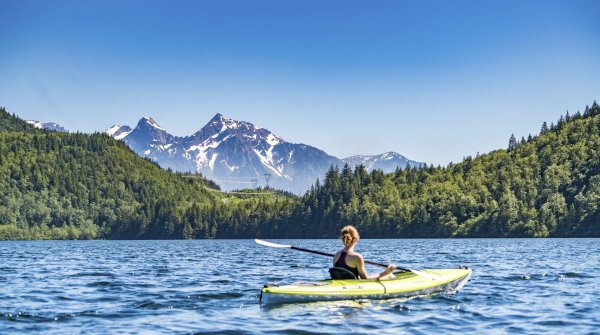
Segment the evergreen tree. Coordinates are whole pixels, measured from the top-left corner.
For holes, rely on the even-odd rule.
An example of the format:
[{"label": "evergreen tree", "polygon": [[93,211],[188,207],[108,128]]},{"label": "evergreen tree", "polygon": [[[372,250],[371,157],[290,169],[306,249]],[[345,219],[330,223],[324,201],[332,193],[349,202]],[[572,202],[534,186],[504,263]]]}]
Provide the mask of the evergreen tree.
[{"label": "evergreen tree", "polygon": [[517,146],[517,142],[515,137],[514,134],[511,134],[508,145],[508,150],[512,150],[513,149]]},{"label": "evergreen tree", "polygon": [[540,135],[547,133],[549,129],[548,128],[547,123],[544,121],[541,128]]}]

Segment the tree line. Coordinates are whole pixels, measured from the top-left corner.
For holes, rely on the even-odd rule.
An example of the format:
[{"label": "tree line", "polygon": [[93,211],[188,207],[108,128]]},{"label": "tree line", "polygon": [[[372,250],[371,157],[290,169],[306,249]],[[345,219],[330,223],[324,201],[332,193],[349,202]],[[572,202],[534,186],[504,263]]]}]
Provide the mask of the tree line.
[{"label": "tree line", "polygon": [[278,212],[272,208],[286,202],[286,198],[269,195],[247,198],[240,198],[221,192],[215,183],[207,180],[200,175],[178,174],[160,168],[156,163],[138,156],[123,143],[101,133],[90,134],[54,132],[36,129],[0,107],[0,239],[141,239],[243,237],[251,235],[259,219],[277,220]]},{"label": "tree line", "polygon": [[409,168],[386,174],[376,170],[369,173],[361,166],[354,169],[331,167],[322,183],[317,182],[311,190],[301,198],[287,222],[286,234],[296,237],[333,237],[345,224],[354,224],[368,237],[539,237],[600,236],[600,109],[596,101],[582,113],[568,114],[549,126],[544,122],[539,135],[518,140],[512,134],[507,150],[499,150],[476,157],[466,157],[462,162],[442,167]]},{"label": "tree line", "polygon": [[243,238],[264,237],[297,238],[329,238],[337,236],[340,228],[347,224],[356,225],[364,237],[535,237],[600,236],[600,109],[595,102],[582,113],[563,116],[556,123],[542,125],[539,135],[524,137],[519,141],[512,135],[506,148],[475,157],[466,157],[462,162],[442,167],[411,167],[386,174],[378,170],[369,172],[363,167],[331,167],[322,181],[317,181],[305,195],[296,197],[266,189],[257,194],[222,193],[216,184],[199,175],[181,174],[162,169],[150,160],[139,157],[124,144],[103,134],[62,133],[38,130],[0,107],[0,239],[73,239],[96,238],[120,239],[201,238]]}]

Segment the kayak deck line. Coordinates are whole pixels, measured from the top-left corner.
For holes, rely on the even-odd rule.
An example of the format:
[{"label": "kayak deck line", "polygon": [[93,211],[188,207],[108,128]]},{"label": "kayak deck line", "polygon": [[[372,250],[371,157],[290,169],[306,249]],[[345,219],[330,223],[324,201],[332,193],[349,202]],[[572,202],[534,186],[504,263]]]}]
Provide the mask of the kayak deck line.
[{"label": "kayak deck line", "polygon": [[382,293],[387,294],[387,289],[385,285],[379,281],[379,284],[383,287],[384,291],[384,292]]},{"label": "kayak deck line", "polygon": [[427,269],[421,271],[438,276],[439,279],[432,280],[415,274],[411,272],[404,272],[396,273],[397,277],[393,279],[381,280],[376,279],[362,280],[355,279],[337,280],[321,280],[312,282],[296,283],[289,285],[265,285],[261,291],[260,300],[263,304],[297,302],[343,300],[370,299],[386,299],[400,297],[413,297],[442,292],[455,292],[461,289],[471,277],[472,271],[469,267],[458,269]]}]

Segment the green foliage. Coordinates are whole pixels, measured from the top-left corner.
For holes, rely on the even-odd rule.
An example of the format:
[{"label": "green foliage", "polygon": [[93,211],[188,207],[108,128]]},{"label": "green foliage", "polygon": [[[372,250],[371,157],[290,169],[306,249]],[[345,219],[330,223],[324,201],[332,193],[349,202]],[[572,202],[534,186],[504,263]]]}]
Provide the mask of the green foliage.
[{"label": "green foliage", "polygon": [[[138,157],[121,143],[103,134],[88,135],[68,133],[44,132],[0,132],[0,223],[11,225],[20,229],[22,235],[34,238],[95,238],[99,237],[114,238],[180,238],[180,232],[172,226],[194,202],[208,204],[212,201],[206,188],[199,181],[189,181],[160,169],[156,164]],[[65,232],[52,230],[55,228],[73,228]],[[33,231],[39,229],[39,234]]]},{"label": "green foliage", "polygon": [[544,122],[540,136],[517,142],[513,134],[509,140],[509,150],[499,150],[475,158],[467,157],[463,162],[442,168],[412,168],[385,175],[379,171],[368,172],[360,166],[352,170],[347,166],[341,170],[331,167],[323,184],[317,183],[300,201],[283,230],[277,232],[276,237],[333,237],[346,224],[356,225],[365,237],[493,237],[600,236],[600,109],[595,101],[584,113],[561,118],[557,124],[550,127]]},{"label": "green foliage", "polygon": [[31,132],[36,131],[35,127],[34,127],[21,119],[17,117],[13,114],[9,114],[4,107],[0,107],[0,131],[27,131]]},{"label": "green foliage", "polygon": [[276,219],[277,210],[271,209],[279,204],[279,197],[253,197],[249,199],[238,199],[220,192],[217,185],[199,175],[175,174],[162,169],[152,161],[140,158],[122,143],[100,133],[90,135],[41,131],[36,130],[2,109],[0,113],[0,128],[11,131],[0,131],[0,239],[75,239],[98,238],[133,239],[142,238],[195,238],[238,237],[252,235],[262,218]]},{"label": "green foliage", "polygon": [[515,137],[514,134],[511,134],[511,137],[509,139],[508,149],[510,150],[514,149],[517,145],[517,142]]},{"label": "green foliage", "polygon": [[322,183],[318,182],[301,198],[269,189],[222,193],[216,184],[196,174],[178,174],[163,170],[152,161],[140,158],[122,143],[102,134],[61,133],[37,130],[0,108],[0,239],[75,239],[98,238],[127,239],[150,238],[156,239],[237,238],[266,237],[299,238],[335,237],[343,225],[352,224],[358,227],[364,237],[491,237],[600,236],[600,107],[595,103],[581,114],[568,115],[550,126],[544,125],[540,135],[519,141],[511,135],[509,150],[499,150],[444,167],[407,168],[387,175],[377,170],[368,173],[364,167],[331,167]]}]

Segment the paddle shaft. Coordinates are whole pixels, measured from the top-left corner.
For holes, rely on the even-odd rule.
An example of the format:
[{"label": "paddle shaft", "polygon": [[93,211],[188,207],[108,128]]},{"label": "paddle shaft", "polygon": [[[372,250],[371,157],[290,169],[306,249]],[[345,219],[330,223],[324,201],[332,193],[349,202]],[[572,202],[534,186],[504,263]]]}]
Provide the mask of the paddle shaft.
[{"label": "paddle shaft", "polygon": [[[332,254],[322,252],[313,250],[296,247],[291,245],[287,245],[279,244],[258,239],[254,239],[256,243],[267,246],[277,248],[288,248],[300,251],[317,254],[330,257],[334,257],[334,255]],[[433,276],[429,274],[422,271],[413,270],[405,268],[396,267],[399,271],[411,272],[418,275],[429,278],[433,280],[440,276]],[[378,266],[385,267],[387,268],[387,265],[379,263],[368,261],[364,261],[365,263]]]},{"label": "paddle shaft", "polygon": [[[305,252],[317,254],[325,256],[334,257],[335,255],[323,252],[307,249],[291,246],[291,250],[292,249]],[[373,262],[365,260],[364,262],[367,264],[374,265],[382,267],[387,268],[387,265],[381,263]],[[401,268],[397,268],[398,270],[407,271],[412,271],[410,270]]]}]

